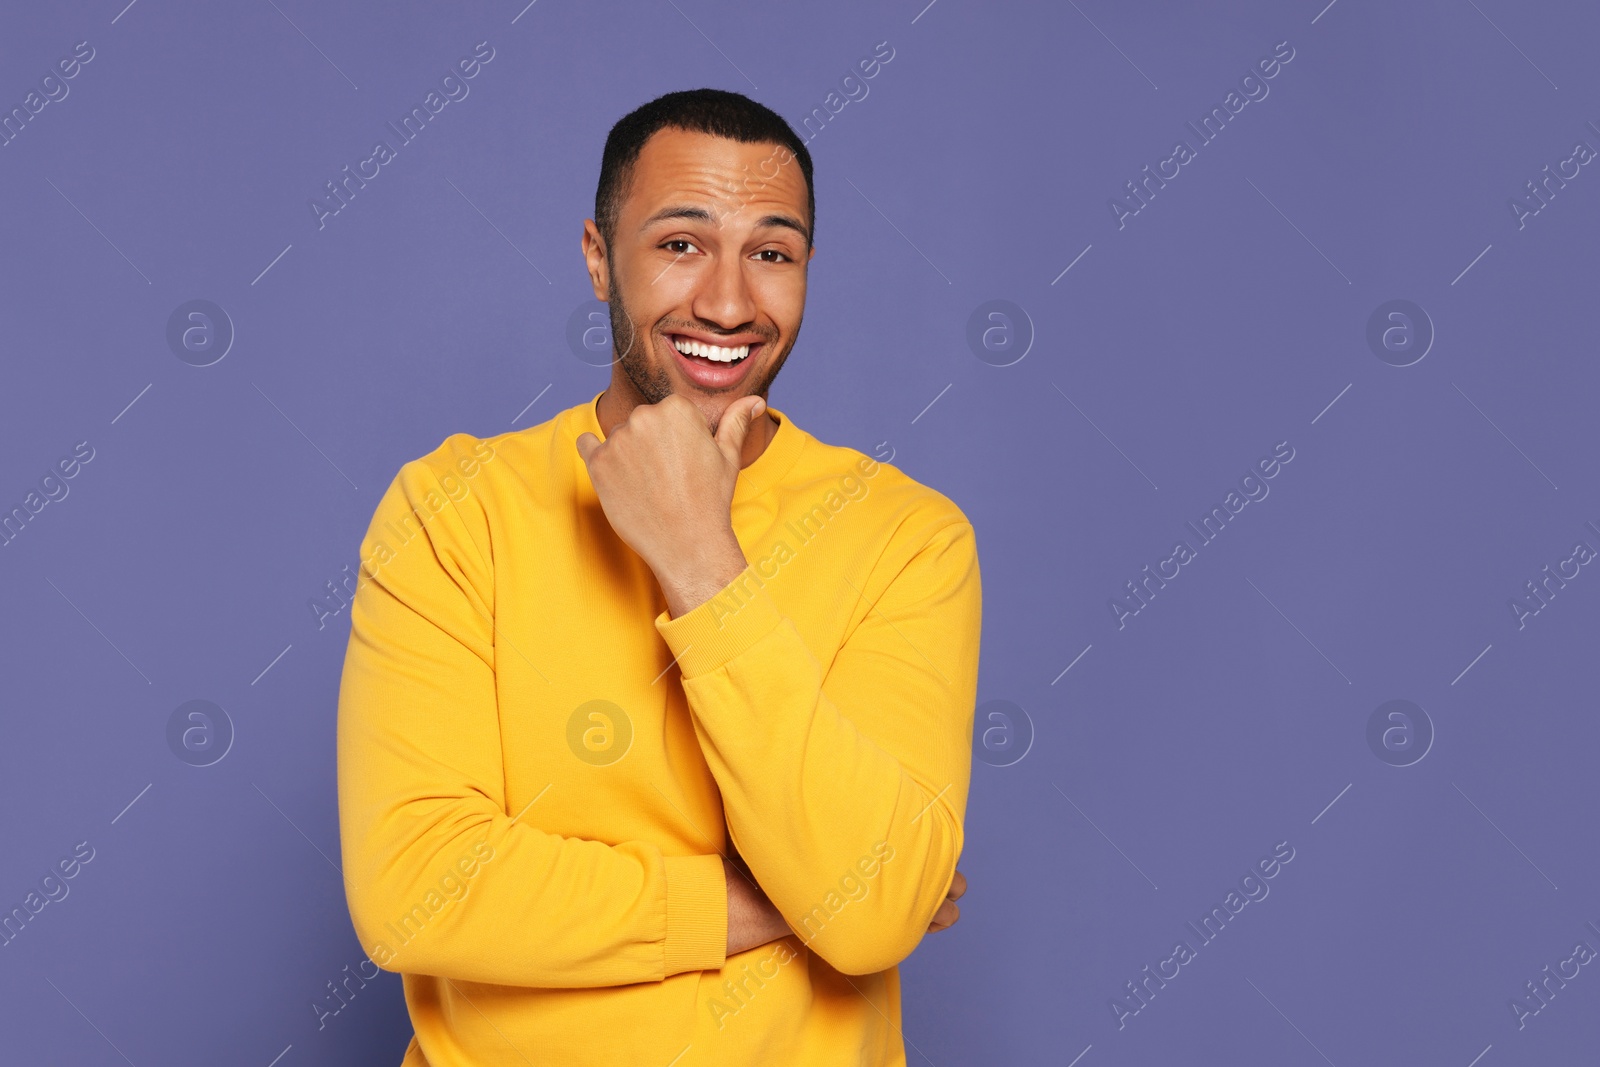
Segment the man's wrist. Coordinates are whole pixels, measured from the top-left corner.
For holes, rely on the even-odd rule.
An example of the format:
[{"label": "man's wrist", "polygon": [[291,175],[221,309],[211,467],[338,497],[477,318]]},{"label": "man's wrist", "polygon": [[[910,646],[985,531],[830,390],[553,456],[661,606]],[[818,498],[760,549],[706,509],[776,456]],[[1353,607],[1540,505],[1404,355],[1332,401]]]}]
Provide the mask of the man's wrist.
[{"label": "man's wrist", "polygon": [[671,618],[679,618],[709,600],[736,578],[749,564],[730,527],[725,538],[716,548],[687,556],[674,564],[665,566],[656,574]]}]

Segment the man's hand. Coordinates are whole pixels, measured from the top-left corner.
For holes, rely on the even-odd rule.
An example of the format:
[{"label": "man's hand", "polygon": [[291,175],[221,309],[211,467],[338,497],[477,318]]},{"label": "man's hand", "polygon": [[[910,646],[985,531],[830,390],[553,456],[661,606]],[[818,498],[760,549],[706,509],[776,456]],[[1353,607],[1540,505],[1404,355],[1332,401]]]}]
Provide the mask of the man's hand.
[{"label": "man's hand", "polygon": [[607,518],[617,535],[635,551],[654,572],[673,617],[678,617],[714,596],[748,565],[731,525],[731,504],[741,464],[744,441],[754,419],[765,411],[765,400],[758,396],[741,398],[728,406],[713,438],[705,417],[690,400],[673,393],[658,403],[638,406],[602,441],[592,433],[579,434],[576,443]]},{"label": "man's hand", "polygon": [[[735,865],[723,859],[728,897],[727,956],[754,948],[792,933],[782,916],[748,875]],[[929,933],[943,931],[954,925],[959,919],[959,909],[955,903],[966,891],[967,883],[963,874],[957,869],[945,900],[941,902],[928,928]]]},{"label": "man's hand", "polygon": [[948,929],[959,919],[959,909],[955,903],[965,892],[967,887],[966,880],[958,869],[954,876],[945,900],[941,903],[929,925],[929,933],[936,932]]},{"label": "man's hand", "polygon": [[777,909],[748,875],[726,859],[723,860],[727,889],[727,956],[732,956],[788,935],[792,932]]}]

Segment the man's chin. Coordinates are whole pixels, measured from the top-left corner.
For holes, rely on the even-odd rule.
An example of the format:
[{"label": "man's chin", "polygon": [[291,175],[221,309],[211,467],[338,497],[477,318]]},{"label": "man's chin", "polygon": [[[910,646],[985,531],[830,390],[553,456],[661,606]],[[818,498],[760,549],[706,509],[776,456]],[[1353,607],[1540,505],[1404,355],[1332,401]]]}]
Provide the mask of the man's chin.
[{"label": "man's chin", "polygon": [[737,397],[725,395],[708,395],[691,385],[673,390],[676,394],[690,401],[704,417],[713,436],[715,435],[725,412]]}]

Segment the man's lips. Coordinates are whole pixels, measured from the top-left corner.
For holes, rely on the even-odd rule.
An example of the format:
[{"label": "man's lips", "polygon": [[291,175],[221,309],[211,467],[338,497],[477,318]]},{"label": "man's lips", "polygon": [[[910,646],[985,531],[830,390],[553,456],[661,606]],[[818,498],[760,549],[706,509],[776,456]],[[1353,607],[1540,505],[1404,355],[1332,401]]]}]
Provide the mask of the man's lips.
[{"label": "man's lips", "polygon": [[754,354],[764,343],[764,339],[758,335],[750,334],[723,336],[711,336],[693,333],[670,332],[665,334],[666,340],[683,354],[721,363],[733,362]]},{"label": "man's lips", "polygon": [[[745,377],[757,354],[764,348],[765,342],[751,334],[711,340],[703,335],[669,333],[663,336],[679,366],[690,380],[703,388],[715,390],[725,389],[736,385]],[[710,356],[736,354],[742,347],[747,353],[743,356],[732,360],[708,358]],[[689,352],[680,351],[678,342],[684,342],[684,347],[696,350]]]}]

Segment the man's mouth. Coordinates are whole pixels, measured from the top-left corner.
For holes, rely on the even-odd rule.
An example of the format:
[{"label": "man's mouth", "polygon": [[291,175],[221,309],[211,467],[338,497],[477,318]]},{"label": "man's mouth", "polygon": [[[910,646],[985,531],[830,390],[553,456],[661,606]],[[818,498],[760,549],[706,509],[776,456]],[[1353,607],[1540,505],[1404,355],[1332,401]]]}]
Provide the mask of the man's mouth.
[{"label": "man's mouth", "polygon": [[765,342],[757,341],[735,346],[724,346],[676,334],[666,334],[665,339],[674,350],[683,373],[696,385],[703,389],[718,392],[739,386],[755,361],[750,357],[761,351]]},{"label": "man's mouth", "polygon": [[669,337],[676,349],[683,355],[721,364],[737,363],[748,356],[752,348],[749,344],[732,347],[724,347],[693,340],[679,336]]}]

